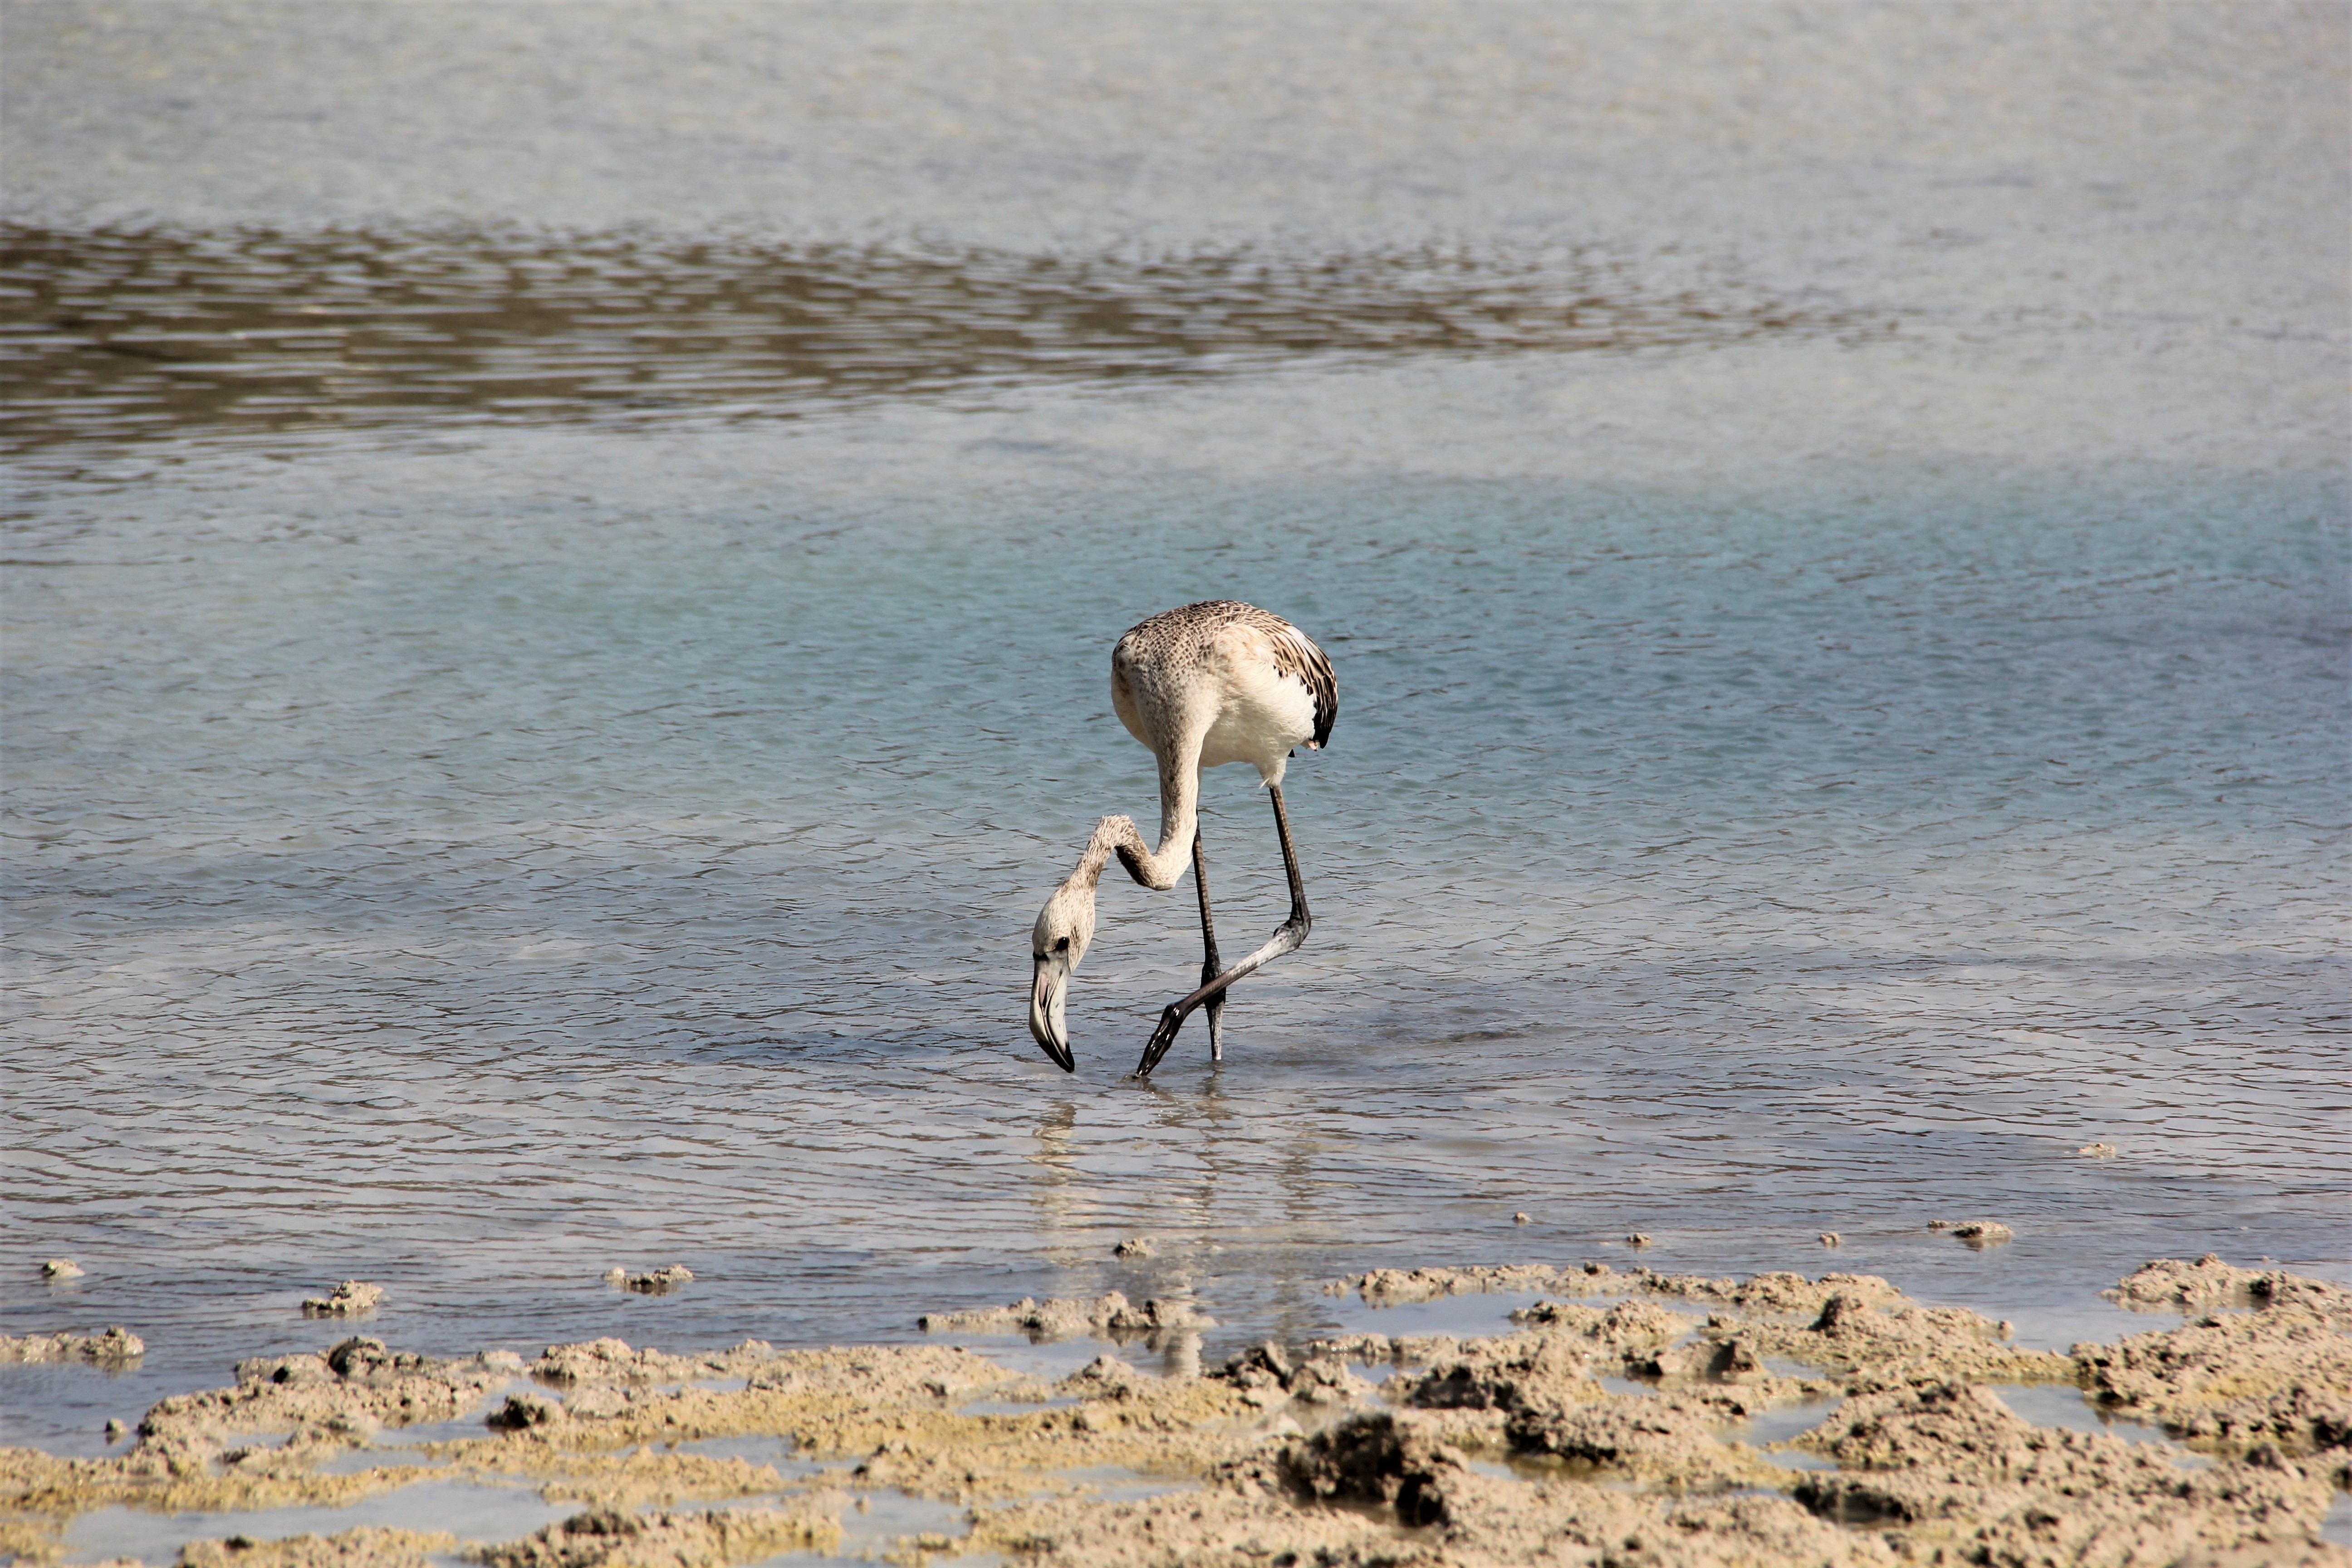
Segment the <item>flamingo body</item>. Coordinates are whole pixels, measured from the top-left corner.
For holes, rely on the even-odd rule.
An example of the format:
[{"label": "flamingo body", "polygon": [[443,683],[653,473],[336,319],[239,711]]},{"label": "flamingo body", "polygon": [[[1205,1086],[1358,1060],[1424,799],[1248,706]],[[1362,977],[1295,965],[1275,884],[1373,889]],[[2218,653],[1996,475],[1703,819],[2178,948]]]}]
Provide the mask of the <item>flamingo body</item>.
[{"label": "flamingo body", "polygon": [[1280,784],[1294,747],[1319,748],[1328,739],[1337,713],[1336,680],[1322,651],[1286,619],[1235,601],[1212,601],[1181,607],[1149,618],[1123,635],[1112,651],[1113,709],[1131,735],[1163,759],[1193,755],[1196,770],[1244,762],[1256,767],[1265,784]]}]

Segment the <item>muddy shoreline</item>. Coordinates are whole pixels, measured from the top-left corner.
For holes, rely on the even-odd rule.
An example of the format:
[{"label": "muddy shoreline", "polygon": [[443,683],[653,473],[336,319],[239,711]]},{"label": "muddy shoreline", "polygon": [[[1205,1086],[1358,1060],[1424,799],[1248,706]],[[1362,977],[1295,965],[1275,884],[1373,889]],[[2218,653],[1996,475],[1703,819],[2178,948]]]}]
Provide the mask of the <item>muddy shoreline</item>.
[{"label": "muddy shoreline", "polygon": [[[779,1351],[754,1340],[720,1352],[676,1353],[605,1340],[552,1347],[532,1363],[508,1352],[427,1359],[358,1332],[324,1353],[248,1358],[229,1385],[158,1401],[123,1456],[91,1460],[0,1449],[0,1552],[31,1563],[63,1561],[72,1521],[100,1508],[220,1515],[357,1503],[429,1480],[528,1489],[567,1513],[546,1528],[462,1552],[489,1568],[701,1568],[845,1549],[845,1525],[887,1496],[956,1509],[965,1532],[865,1536],[860,1551],[910,1563],[977,1552],[1034,1564],[1959,1563],[2352,1563],[2318,1531],[2352,1478],[2352,1290],[2211,1258],[2151,1262],[2107,1292],[2117,1303],[2183,1316],[2173,1325],[2062,1352],[2014,1345],[2003,1322],[1910,1301],[1878,1277],[1840,1273],[1711,1279],[1596,1265],[1379,1270],[1331,1284],[1375,1307],[1486,1291],[1539,1292],[1495,1335],[1360,1333],[1296,1345],[1267,1342],[1195,1373],[1202,1316],[1184,1303],[1101,1299],[932,1314],[927,1329],[1106,1340],[1106,1353],[1065,1378],[1028,1377],[952,1343]],[[176,1558],[188,1568],[388,1568],[451,1560],[458,1541],[424,1516],[409,1527],[192,1541]],[[100,1362],[127,1352],[121,1340],[55,1335],[0,1343],[0,1360]],[[2154,1442],[2032,1421],[2038,1391],[2167,1436]],[[1169,1355],[1175,1376],[1140,1373],[1119,1352],[1139,1342]],[[465,1429],[371,1463],[404,1428]],[[710,1451],[746,1438],[772,1440],[775,1461]]]}]

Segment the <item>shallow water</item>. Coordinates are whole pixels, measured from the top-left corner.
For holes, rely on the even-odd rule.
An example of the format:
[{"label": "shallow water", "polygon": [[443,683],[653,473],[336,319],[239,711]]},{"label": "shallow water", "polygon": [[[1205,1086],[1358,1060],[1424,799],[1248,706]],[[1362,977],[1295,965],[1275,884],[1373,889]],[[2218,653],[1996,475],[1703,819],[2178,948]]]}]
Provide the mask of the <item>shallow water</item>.
[{"label": "shallow water", "polygon": [[147,1562],[170,1561],[187,1542],[242,1534],[259,1542],[302,1534],[329,1534],[365,1526],[446,1530],[463,1544],[512,1540],[577,1512],[577,1503],[543,1501],[533,1489],[449,1480],[422,1480],[343,1507],[296,1507],[243,1512],[161,1514],[111,1506],[79,1516],[68,1529],[65,1540],[69,1561],[95,1562],[127,1557]]},{"label": "shallow water", "polygon": [[[581,99],[609,152],[595,180],[516,130],[504,66],[456,76],[437,131],[399,118],[403,53],[364,67],[360,14],[193,5],[8,11],[15,361],[8,621],[6,1332],[125,1322],[151,1347],[139,1370],[8,1369],[5,1437],[83,1453],[163,1392],[223,1382],[236,1355],[334,1342],[298,1302],[345,1276],[388,1286],[367,1333],[438,1352],[614,1334],[670,1347],[910,1338],[922,1310],[1073,1292],[1189,1293],[1221,1321],[1203,1351],[1403,1320],[1320,1292],[1332,1275],[1385,1264],[1597,1258],[1669,1269],[1850,1268],[2014,1321],[2030,1344],[2159,1327],[2095,1295],[2147,1257],[2216,1251],[2342,1278],[2352,1131],[2341,1052],[2346,605],[2342,134],[2305,113],[2343,21],[2322,7],[2216,38],[2189,12],[2125,38],[2053,9],[2011,38],[1978,13],[1590,13],[1573,38],[1517,11],[1418,44],[1365,24],[1318,65],[1305,9],[1263,13],[1246,60],[1190,11],[1091,22],[1097,65],[1171,49],[1222,93],[1289,69],[1297,114],[1359,124],[1285,162],[1225,136],[1171,140],[1184,95],[1149,71],[1108,121],[1082,93],[1035,96],[1008,16],[768,9],[706,80],[677,61],[735,23],[668,11],[642,79]],[[1322,640],[1342,682],[1335,744],[1291,773],[1315,937],[1235,996],[1222,1070],[1190,1035],[1148,1087],[1123,1080],[1156,1012],[1198,969],[1189,897],[1107,887],[1105,928],[1072,994],[1081,1074],[1055,1072],[1022,1027],[1027,922],[1100,812],[1151,813],[1150,762],[1107,712],[1108,645],[1150,611],[1213,595],[1266,604]],[[528,43],[587,82],[621,68],[630,13],[526,6],[402,12],[460,60]],[[1284,912],[1265,806],[1231,769],[1209,778],[1205,837],[1228,945]],[[781,18],[874,80],[761,98],[744,75]],[[643,128],[648,103],[684,107],[800,159],[698,158]],[[457,130],[473,115],[563,176],[526,191]],[[257,103],[313,116],[302,158],[239,138]],[[919,62],[961,48],[962,132],[937,123]],[[1496,57],[1566,74],[1494,107],[1467,86]],[[172,146],[133,108],[160,58],[186,104]],[[697,1279],[660,1299],[608,1289],[604,1269],[680,1262]],[[873,330],[826,335],[793,312],[833,288]],[[2019,1237],[1977,1253],[1924,1226],[1984,1215]],[[1403,200],[1430,146],[1450,184]],[[1504,1328],[1505,1297],[1442,1304]],[[317,305],[318,336],[256,340]],[[1105,1346],[1027,1352],[1066,1370]]]},{"label": "shallow water", "polygon": [[1994,1392],[2012,1413],[2035,1425],[2115,1436],[2127,1443],[2163,1445],[2179,1462],[2193,1466],[2210,1462],[2206,1457],[2189,1452],[2158,1426],[2113,1417],[2073,1387],[2059,1384],[2000,1385]]},{"label": "shallow water", "polygon": [[[172,1561],[188,1542],[238,1536],[266,1542],[302,1534],[329,1535],[367,1526],[446,1531],[457,1537],[461,1551],[427,1557],[441,1568],[454,1568],[468,1560],[462,1548],[514,1540],[581,1511],[578,1500],[548,1502],[529,1488],[427,1480],[342,1507],[299,1507],[240,1512],[157,1514],[116,1506],[99,1510],[77,1518],[65,1533],[66,1563],[95,1563],[125,1558],[147,1562]],[[778,1565],[869,1563],[911,1537],[928,1533],[960,1538],[971,1531],[963,1509],[885,1489],[860,1493],[866,1507],[844,1510],[842,1544],[838,1552],[791,1552],[762,1561]],[[1102,1489],[1112,1495],[1146,1495],[1171,1489],[1116,1480],[1127,1472],[1105,1472]],[[759,1509],[784,1500],[759,1497],[730,1500],[730,1506]],[[982,1568],[1002,1560],[991,1552],[964,1559]]]}]

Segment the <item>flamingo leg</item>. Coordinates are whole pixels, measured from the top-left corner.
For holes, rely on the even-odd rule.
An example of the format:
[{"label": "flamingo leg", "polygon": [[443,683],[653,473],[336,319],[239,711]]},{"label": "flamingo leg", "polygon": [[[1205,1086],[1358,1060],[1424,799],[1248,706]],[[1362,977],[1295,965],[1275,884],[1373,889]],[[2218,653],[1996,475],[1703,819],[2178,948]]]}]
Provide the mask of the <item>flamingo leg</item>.
[{"label": "flamingo leg", "polygon": [[1186,1017],[1195,1009],[1221,996],[1226,989],[1269,961],[1299,948],[1311,930],[1311,921],[1280,786],[1268,786],[1293,900],[1290,916],[1265,944],[1181,1000],[1166,1006],[1133,1077],[1147,1079],[1171,1046]]},{"label": "flamingo leg", "polygon": [[[1204,958],[1201,977],[1203,985],[1216,978],[1222,968],[1213,926],[1202,837],[1196,824],[1192,847],[1192,858],[1204,947]],[[1222,1015],[1224,1000],[1222,991],[1206,1002],[1213,1062],[1222,1061]]]}]

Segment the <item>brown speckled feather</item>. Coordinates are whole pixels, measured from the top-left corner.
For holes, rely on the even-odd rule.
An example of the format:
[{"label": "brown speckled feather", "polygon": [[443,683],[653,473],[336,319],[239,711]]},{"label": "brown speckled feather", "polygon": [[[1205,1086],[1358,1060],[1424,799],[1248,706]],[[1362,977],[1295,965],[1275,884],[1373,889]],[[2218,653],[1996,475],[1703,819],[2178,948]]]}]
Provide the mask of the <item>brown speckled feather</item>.
[{"label": "brown speckled feather", "polygon": [[1327,745],[1338,715],[1337,679],[1329,659],[1311,639],[1282,617],[1246,603],[1223,600],[1191,604],[1155,615],[1132,627],[1119,639],[1118,647],[1139,655],[1186,646],[1204,655],[1214,634],[1229,625],[1243,623],[1265,634],[1272,644],[1276,669],[1301,681],[1312,696],[1316,721],[1309,747],[1318,750]]}]

